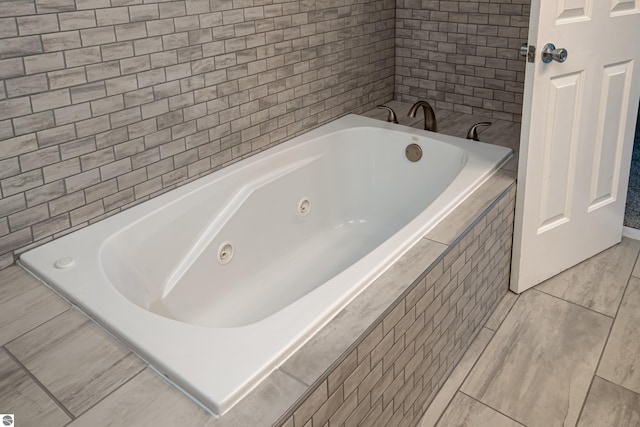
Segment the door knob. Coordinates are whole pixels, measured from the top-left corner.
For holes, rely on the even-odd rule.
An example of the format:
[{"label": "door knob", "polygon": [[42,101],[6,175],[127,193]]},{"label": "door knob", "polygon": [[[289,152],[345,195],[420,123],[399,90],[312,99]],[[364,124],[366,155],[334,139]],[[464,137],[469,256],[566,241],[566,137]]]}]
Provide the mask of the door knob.
[{"label": "door knob", "polygon": [[560,63],[562,63],[566,61],[568,54],[567,50],[563,48],[557,48],[553,43],[549,43],[544,46],[542,53],[542,61],[545,63],[549,63],[555,60]]}]

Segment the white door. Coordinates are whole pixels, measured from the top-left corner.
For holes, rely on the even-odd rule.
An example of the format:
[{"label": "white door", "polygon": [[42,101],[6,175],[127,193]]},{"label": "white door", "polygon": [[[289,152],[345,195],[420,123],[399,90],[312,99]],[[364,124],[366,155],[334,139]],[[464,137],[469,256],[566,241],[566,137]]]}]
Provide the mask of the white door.
[{"label": "white door", "polygon": [[[630,163],[640,92],[640,0],[532,0],[529,44],[537,47],[535,62],[527,64],[517,194],[511,289],[519,293],[619,242],[621,238]],[[543,48],[548,42],[568,51],[566,62],[543,63],[541,57]]]}]

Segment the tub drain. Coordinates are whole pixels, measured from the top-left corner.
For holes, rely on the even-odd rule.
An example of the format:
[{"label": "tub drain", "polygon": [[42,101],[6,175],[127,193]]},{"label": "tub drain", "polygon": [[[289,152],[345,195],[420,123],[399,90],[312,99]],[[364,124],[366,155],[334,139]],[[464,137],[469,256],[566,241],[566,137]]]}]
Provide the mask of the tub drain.
[{"label": "tub drain", "polygon": [[407,159],[411,161],[411,162],[415,162],[419,161],[422,157],[422,150],[420,146],[417,144],[413,143],[411,144],[410,144],[406,147],[405,152]]},{"label": "tub drain", "polygon": [[234,253],[234,247],[230,241],[226,241],[219,246],[218,253],[218,262],[223,265],[229,263],[233,257]]},{"label": "tub drain", "polygon": [[304,197],[299,201],[297,211],[299,216],[302,217],[306,216],[310,213],[311,207],[311,203],[309,199],[310,198]]}]

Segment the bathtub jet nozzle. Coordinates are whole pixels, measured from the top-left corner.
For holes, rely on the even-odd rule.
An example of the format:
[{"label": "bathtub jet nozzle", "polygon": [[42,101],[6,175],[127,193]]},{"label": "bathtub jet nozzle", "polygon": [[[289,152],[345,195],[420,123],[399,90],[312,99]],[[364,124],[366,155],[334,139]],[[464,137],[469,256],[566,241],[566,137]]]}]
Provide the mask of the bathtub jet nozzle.
[{"label": "bathtub jet nozzle", "polygon": [[225,241],[219,246],[217,260],[222,265],[228,264],[234,256],[235,250],[232,243],[229,241]]},{"label": "bathtub jet nozzle", "polygon": [[297,213],[299,217],[304,217],[308,215],[310,213],[311,209],[311,203],[309,198],[307,197],[302,197],[298,203],[297,209]]}]

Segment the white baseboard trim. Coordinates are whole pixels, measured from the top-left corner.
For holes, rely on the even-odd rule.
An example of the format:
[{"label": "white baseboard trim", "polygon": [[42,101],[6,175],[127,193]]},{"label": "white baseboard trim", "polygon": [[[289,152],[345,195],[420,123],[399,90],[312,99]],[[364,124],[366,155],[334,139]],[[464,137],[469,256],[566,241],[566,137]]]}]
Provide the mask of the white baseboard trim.
[{"label": "white baseboard trim", "polygon": [[640,230],[630,227],[625,226],[623,227],[622,236],[637,240],[640,240]]}]

